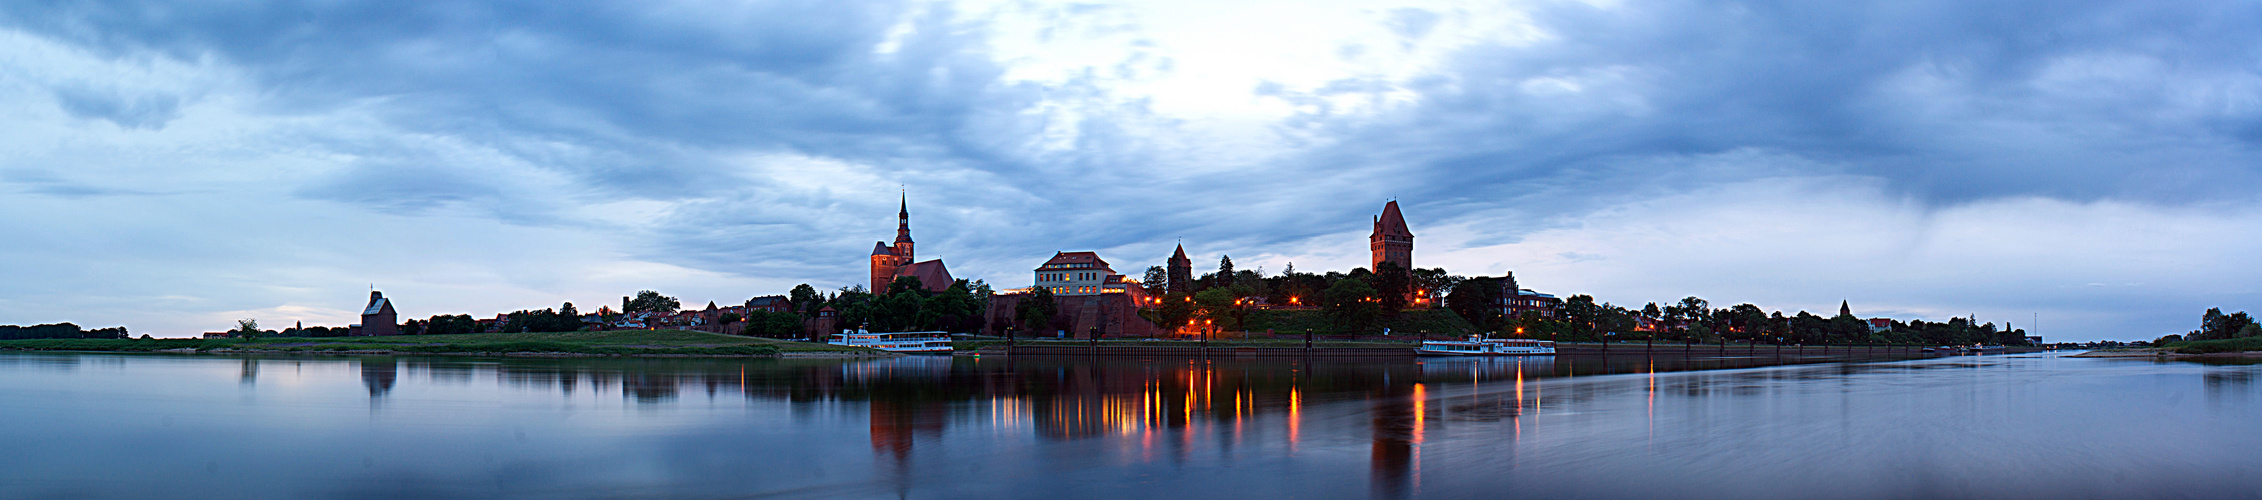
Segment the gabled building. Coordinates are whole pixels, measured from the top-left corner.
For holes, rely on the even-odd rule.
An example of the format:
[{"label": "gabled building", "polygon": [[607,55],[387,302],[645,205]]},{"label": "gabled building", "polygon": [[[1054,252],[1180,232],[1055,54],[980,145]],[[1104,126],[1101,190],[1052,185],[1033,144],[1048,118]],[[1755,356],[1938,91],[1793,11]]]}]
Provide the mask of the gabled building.
[{"label": "gabled building", "polygon": [[1035,277],[1033,286],[1047,288],[1056,296],[1085,295],[1096,295],[1104,293],[1125,293],[1137,286],[1129,286],[1123,275],[1115,273],[1107,262],[1098,257],[1095,252],[1056,252],[1055,256],[1033,271]]},{"label": "gabled building", "polygon": [[371,291],[370,299],[361,316],[361,324],[349,326],[349,335],[360,336],[389,336],[398,334],[398,326],[397,313],[390,301],[378,291]]},{"label": "gabled building", "polygon": [[1174,251],[1173,255],[1167,260],[1165,293],[1191,293],[1192,273],[1192,264],[1190,259],[1183,250],[1183,245],[1179,244]]},{"label": "gabled building", "polygon": [[1372,255],[1370,271],[1379,269],[1382,262],[1391,262],[1403,269],[1410,270],[1414,269],[1412,256],[1414,235],[1410,231],[1396,201],[1392,200],[1386,203],[1383,212],[1374,219],[1372,232],[1370,236],[1370,248]]},{"label": "gabled building", "polygon": [[742,316],[749,311],[755,311],[779,313],[784,312],[792,312],[789,298],[782,295],[752,297],[743,304],[744,311],[740,312]]},{"label": "gabled building", "polygon": [[877,294],[885,294],[890,284],[898,277],[913,277],[919,279],[922,287],[930,291],[943,291],[953,284],[954,280],[940,259],[915,263],[914,243],[910,235],[906,196],[899,207],[899,224],[898,233],[892,246],[885,242],[876,242],[870,258],[870,292]]}]

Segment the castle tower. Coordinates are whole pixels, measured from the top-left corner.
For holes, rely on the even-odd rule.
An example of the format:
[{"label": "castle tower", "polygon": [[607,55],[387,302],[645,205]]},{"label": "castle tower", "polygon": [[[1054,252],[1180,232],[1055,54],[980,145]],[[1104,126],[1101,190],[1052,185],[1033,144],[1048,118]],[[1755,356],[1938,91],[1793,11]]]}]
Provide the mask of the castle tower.
[{"label": "castle tower", "polygon": [[1190,292],[1191,274],[1191,262],[1184,251],[1181,243],[1167,262],[1167,284],[1166,291],[1170,293],[1179,293]]},{"label": "castle tower", "polygon": [[1370,247],[1372,254],[1372,266],[1369,270],[1379,270],[1380,263],[1391,262],[1406,270],[1414,269],[1412,257],[1414,235],[1409,230],[1396,201],[1392,200],[1386,204],[1382,213],[1374,219],[1373,231],[1370,236]]}]

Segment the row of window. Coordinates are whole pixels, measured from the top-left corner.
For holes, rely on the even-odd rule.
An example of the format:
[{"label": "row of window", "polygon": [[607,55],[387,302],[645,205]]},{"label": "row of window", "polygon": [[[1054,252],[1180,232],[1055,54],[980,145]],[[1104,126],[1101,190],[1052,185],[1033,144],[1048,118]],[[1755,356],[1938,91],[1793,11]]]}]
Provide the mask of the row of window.
[{"label": "row of window", "polygon": [[1049,281],[1089,281],[1101,279],[1098,272],[1079,272],[1077,273],[1043,273],[1038,275],[1038,281],[1042,282]]},{"label": "row of window", "polygon": [[1052,287],[1051,290],[1055,295],[1070,294],[1084,294],[1099,293],[1099,287],[1082,286],[1080,287]]}]

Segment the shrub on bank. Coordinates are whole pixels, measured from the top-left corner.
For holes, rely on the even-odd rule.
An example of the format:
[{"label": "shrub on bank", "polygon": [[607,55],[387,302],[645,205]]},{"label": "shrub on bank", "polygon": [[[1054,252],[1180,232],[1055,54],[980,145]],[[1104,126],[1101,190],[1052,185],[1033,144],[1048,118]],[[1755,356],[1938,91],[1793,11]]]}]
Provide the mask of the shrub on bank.
[{"label": "shrub on bank", "polygon": [[2173,342],[2164,347],[2180,354],[2200,354],[2233,352],[2262,351],[2262,337],[2244,337],[2228,339]]}]

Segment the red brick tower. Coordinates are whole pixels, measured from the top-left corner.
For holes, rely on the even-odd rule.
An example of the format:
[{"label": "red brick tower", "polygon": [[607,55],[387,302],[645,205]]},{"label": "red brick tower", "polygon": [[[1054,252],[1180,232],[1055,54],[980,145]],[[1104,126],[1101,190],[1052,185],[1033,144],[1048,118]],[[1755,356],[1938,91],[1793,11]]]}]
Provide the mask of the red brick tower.
[{"label": "red brick tower", "polygon": [[1382,214],[1375,218],[1373,231],[1370,236],[1370,247],[1372,254],[1372,266],[1369,270],[1378,270],[1381,263],[1392,262],[1407,270],[1414,270],[1412,256],[1414,235],[1410,232],[1397,203],[1393,200],[1386,204]]},{"label": "red brick tower", "polygon": [[885,293],[893,280],[900,275],[903,267],[913,263],[913,243],[908,225],[907,197],[900,200],[898,233],[892,247],[883,242],[876,242],[871,257],[870,291],[876,294]]}]

